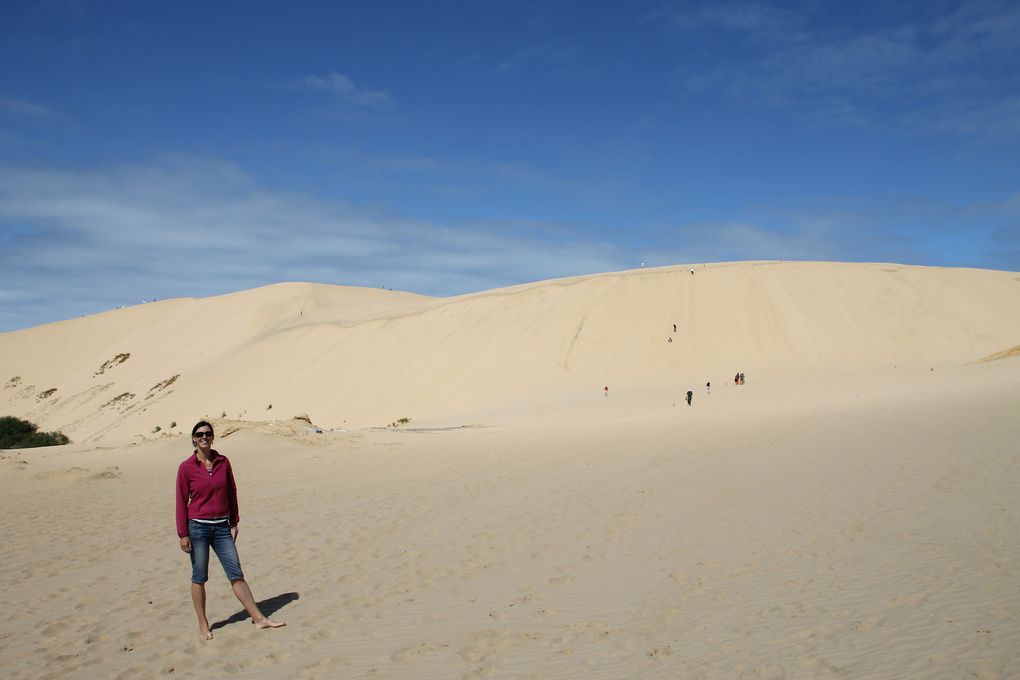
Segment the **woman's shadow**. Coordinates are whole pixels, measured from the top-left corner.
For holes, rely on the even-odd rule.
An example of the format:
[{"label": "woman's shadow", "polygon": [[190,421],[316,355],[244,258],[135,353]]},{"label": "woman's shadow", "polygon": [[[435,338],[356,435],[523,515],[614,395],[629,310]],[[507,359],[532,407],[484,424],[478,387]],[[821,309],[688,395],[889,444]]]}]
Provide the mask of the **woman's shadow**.
[{"label": "woman's shadow", "polygon": [[[289,592],[272,597],[256,603],[258,607],[267,617],[271,617],[275,613],[291,602],[299,599],[299,593],[295,592]],[[230,624],[240,622],[250,618],[248,613],[243,609],[226,619],[213,623],[210,627],[211,631],[224,627]]]}]

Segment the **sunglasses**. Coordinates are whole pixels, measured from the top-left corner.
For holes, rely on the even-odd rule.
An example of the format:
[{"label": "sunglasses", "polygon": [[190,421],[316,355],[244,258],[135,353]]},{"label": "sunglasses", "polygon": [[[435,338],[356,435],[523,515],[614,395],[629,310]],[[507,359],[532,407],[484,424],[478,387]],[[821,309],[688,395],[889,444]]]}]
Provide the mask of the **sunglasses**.
[{"label": "sunglasses", "polygon": [[193,436],[197,439],[202,438],[206,438],[211,439],[214,435],[212,431],[202,431],[196,432]]}]

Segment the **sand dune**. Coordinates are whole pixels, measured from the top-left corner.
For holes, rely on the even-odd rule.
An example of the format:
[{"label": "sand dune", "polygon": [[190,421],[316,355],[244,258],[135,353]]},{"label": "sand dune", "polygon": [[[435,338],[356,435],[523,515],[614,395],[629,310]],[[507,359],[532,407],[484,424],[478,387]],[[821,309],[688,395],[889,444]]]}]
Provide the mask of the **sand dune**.
[{"label": "sand dune", "polygon": [[404,416],[418,422],[463,423],[488,406],[505,413],[527,404],[540,408],[597,392],[604,385],[635,392],[686,384],[722,383],[740,369],[759,379],[795,370],[851,371],[869,367],[959,365],[1015,345],[1020,333],[1020,276],[1007,272],[858,264],[757,262],[690,267],[679,266],[549,281],[440,300],[389,291],[306,284],[281,284],[214,298],[170,300],[0,335],[0,405],[6,413],[32,418],[46,429],[60,429],[77,441],[128,441],[205,415],[263,422],[305,412],[324,429],[384,425]]},{"label": "sand dune", "polygon": [[[84,678],[420,679],[425,678],[769,678],[1011,678],[1020,676],[1019,499],[1020,383],[1020,275],[1007,272],[817,263],[744,263],[653,269],[545,282],[447,299],[313,284],[284,284],[215,298],[164,301],[0,335],[0,410],[69,433],[75,444],[0,453],[0,583],[9,615],[0,620],[0,674],[12,680]],[[230,456],[240,488],[242,564],[263,609],[290,625],[275,632],[253,630],[214,564],[208,590],[215,640],[200,643],[188,593],[190,569],[175,537],[172,487],[177,465],[191,450],[187,429],[201,415],[214,415],[218,449]],[[747,385],[732,385],[736,370],[747,372]],[[412,420],[396,428],[381,427],[404,415]]]}]

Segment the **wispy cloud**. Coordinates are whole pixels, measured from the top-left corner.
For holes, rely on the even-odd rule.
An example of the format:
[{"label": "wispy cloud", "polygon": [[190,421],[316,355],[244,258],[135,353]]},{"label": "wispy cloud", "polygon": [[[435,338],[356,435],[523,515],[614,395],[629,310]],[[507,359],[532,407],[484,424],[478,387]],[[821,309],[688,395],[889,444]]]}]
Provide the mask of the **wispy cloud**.
[{"label": "wispy cloud", "polygon": [[577,48],[569,45],[544,43],[527,47],[516,52],[502,60],[492,72],[496,75],[503,76],[523,71],[542,70],[558,73],[575,61],[579,54]]},{"label": "wispy cloud", "polygon": [[1000,220],[998,228],[993,232],[985,255],[991,266],[1020,271],[1020,193],[1016,193],[1004,202],[1000,203],[985,204],[978,206],[974,212],[982,216],[990,215],[994,219]]},{"label": "wispy cloud", "polygon": [[47,106],[26,100],[13,98],[0,98],[0,113],[6,114],[19,117],[33,119],[43,121],[58,121],[65,120],[66,116]]},{"label": "wispy cloud", "polygon": [[1020,51],[1015,46],[1020,26],[1020,7],[1012,3],[969,3],[933,18],[930,12],[914,12],[909,20],[889,13],[865,27],[841,28],[820,16],[820,5],[805,4],[797,11],[771,4],[737,2],[704,6],[670,2],[654,15],[668,31],[688,37],[693,30],[727,31],[731,58],[718,64],[681,67],[681,82],[695,89],[728,92],[731,96],[750,97],[796,111],[816,123],[864,125],[944,133],[1003,141],[1020,141],[1020,126],[1016,125],[1020,74]]},{"label": "wispy cloud", "polygon": [[[620,225],[616,232],[603,225],[512,220],[424,221],[366,211],[336,200],[267,188],[235,164],[212,158],[168,156],[153,162],[78,172],[10,165],[0,167],[0,268],[4,273],[0,294],[0,331],[98,311],[145,299],[217,294],[282,281],[309,281],[394,288],[436,295],[457,294],[535,280],[632,268],[645,260],[649,265],[751,259],[857,260],[1020,268],[1020,199],[1015,195],[996,202],[953,204],[910,198],[830,200],[780,212],[765,207],[716,221],[682,222],[651,231],[646,225]],[[505,181],[530,182],[528,168],[508,166],[486,170]]]},{"label": "wispy cloud", "polygon": [[439,170],[441,166],[440,161],[432,157],[416,156],[404,156],[402,157],[388,157],[378,158],[373,162],[374,166],[382,170],[400,172],[433,172]]},{"label": "wispy cloud", "polygon": [[684,0],[678,0],[671,2],[666,2],[648,14],[647,20],[661,23],[669,30],[682,33],[705,29],[722,29],[738,31],[750,31],[759,36],[781,32],[788,33],[792,30],[797,30],[804,24],[804,16],[787,8],[770,6],[760,2],[729,2],[695,3]]},{"label": "wispy cloud", "polygon": [[765,259],[895,262],[924,265],[986,267],[1020,270],[1020,203],[1016,195],[992,202],[959,204],[913,196],[892,195],[831,198],[781,210],[765,207],[750,209],[737,221],[682,222],[659,228],[656,238],[658,254],[651,258],[657,264],[680,261],[707,261]]},{"label": "wispy cloud", "polygon": [[385,111],[390,110],[395,106],[392,97],[385,92],[357,87],[352,79],[346,75],[335,71],[324,75],[307,75],[301,79],[292,83],[293,87],[326,93],[349,105],[365,109],[377,111]]},{"label": "wispy cloud", "polygon": [[0,313],[0,331],[138,302],[142,298],[216,294],[280,281],[299,280],[395,288],[439,295],[463,293],[532,280],[629,267],[628,257],[615,246],[563,228],[555,244],[541,238],[546,225],[494,221],[452,225],[368,214],[336,201],[267,189],[232,164],[213,159],[170,157],[154,163],[79,173],[0,166],[0,267],[5,272],[3,289],[9,298]]},{"label": "wispy cloud", "polygon": [[652,256],[652,262],[657,265],[678,261],[703,262],[786,259],[791,260],[824,260],[837,261],[874,258],[853,258],[853,250],[848,250],[841,241],[841,234],[845,232],[847,225],[838,225],[816,216],[791,225],[786,223],[780,228],[750,221],[684,223],[665,228],[661,236],[662,248]]},{"label": "wispy cloud", "polygon": [[1012,224],[1004,226],[993,234],[992,245],[987,255],[989,262],[994,266],[1016,270],[1020,261],[1020,218]]}]

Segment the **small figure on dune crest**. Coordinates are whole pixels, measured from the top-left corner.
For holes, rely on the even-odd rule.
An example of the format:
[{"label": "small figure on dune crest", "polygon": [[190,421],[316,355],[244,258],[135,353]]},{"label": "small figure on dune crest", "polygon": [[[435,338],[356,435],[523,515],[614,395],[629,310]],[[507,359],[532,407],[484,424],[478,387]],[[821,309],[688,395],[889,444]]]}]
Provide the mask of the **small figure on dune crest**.
[{"label": "small figure on dune crest", "polygon": [[740,374],[739,372],[739,384],[744,386],[745,382],[745,375],[742,371]]},{"label": "small figure on dune crest", "polygon": [[740,374],[739,372],[735,374],[734,382],[735,386],[740,384]]},{"label": "small figure on dune crest", "polygon": [[692,390],[688,390],[686,394],[686,399],[688,406],[692,405],[693,392]]},{"label": "small figure on dune crest", "polygon": [[608,397],[608,386],[605,386],[604,389],[604,396],[607,397]]},{"label": "small figure on dune crest", "polygon": [[706,382],[706,393],[709,394],[710,394],[711,390],[711,385],[710,381],[708,382]]},{"label": "small figure on dune crest", "polygon": [[284,627],[286,622],[276,622],[264,615],[258,607],[242,572],[236,547],[239,517],[236,487],[229,459],[212,448],[214,435],[212,424],[201,420],[192,429],[194,452],[179,465],[176,484],[176,521],[181,550],[189,554],[192,567],[191,594],[199,625],[200,639],[210,641],[213,637],[206,614],[205,584],[208,579],[208,569],[210,546],[216,554],[230,582],[234,593],[259,629]]}]

